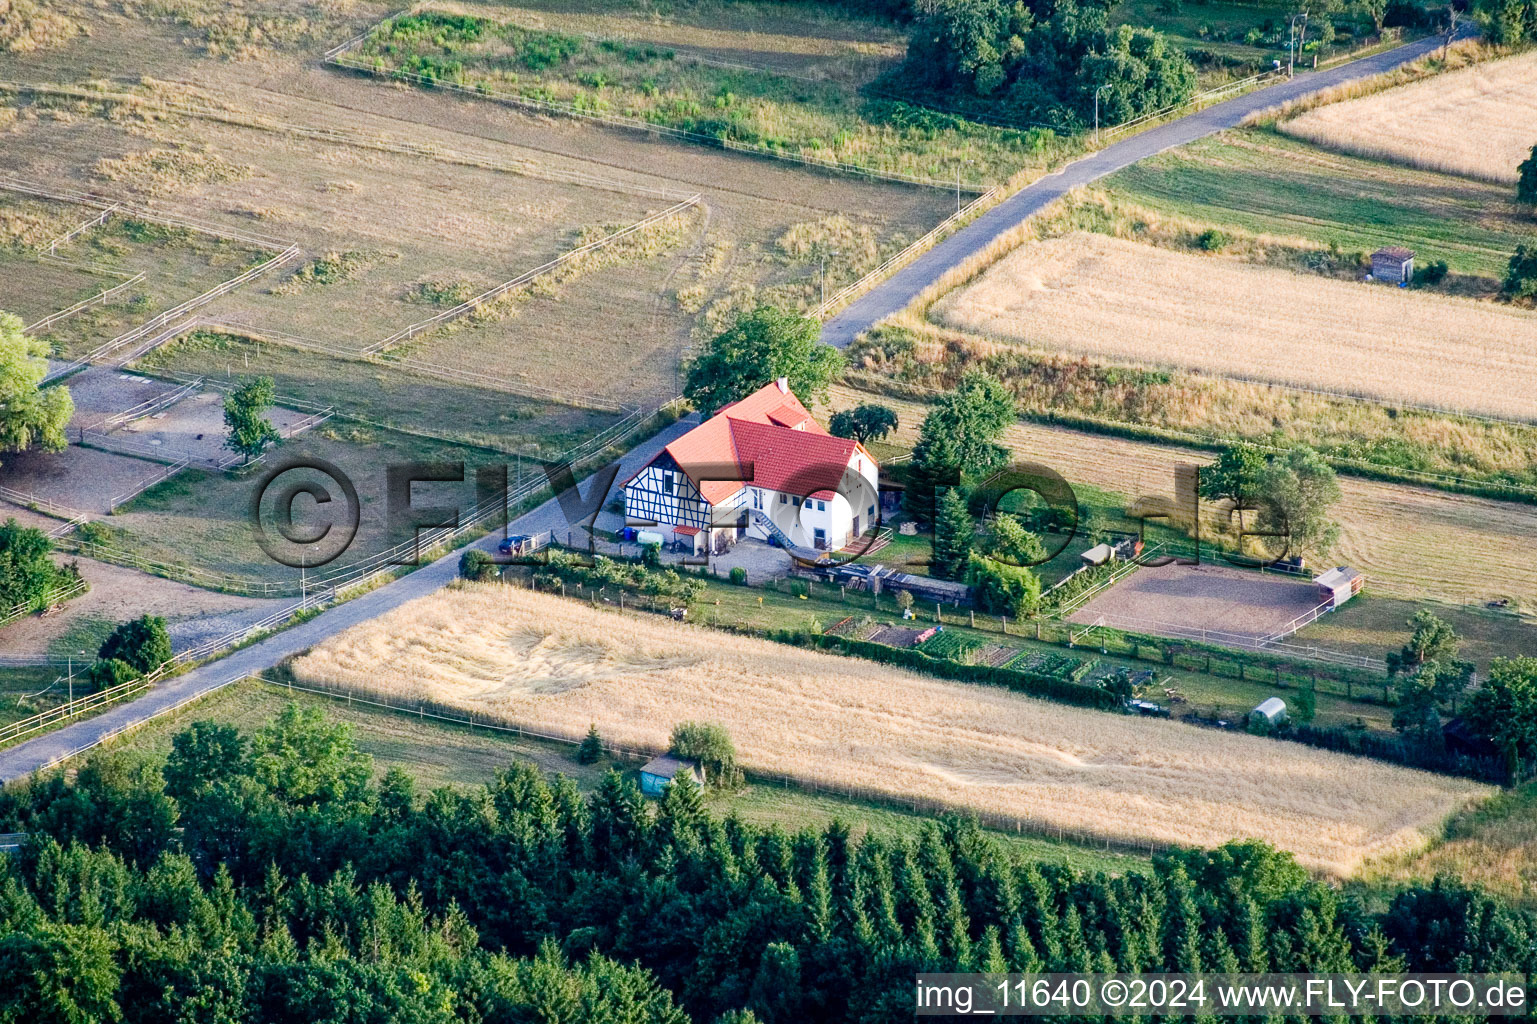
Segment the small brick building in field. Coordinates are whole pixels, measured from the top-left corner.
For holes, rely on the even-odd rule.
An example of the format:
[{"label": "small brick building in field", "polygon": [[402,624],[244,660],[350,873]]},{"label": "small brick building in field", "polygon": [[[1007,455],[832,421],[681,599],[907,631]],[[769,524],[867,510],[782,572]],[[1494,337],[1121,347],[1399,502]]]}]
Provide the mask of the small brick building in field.
[{"label": "small brick building in field", "polygon": [[1411,250],[1400,246],[1388,246],[1371,253],[1371,273],[1374,281],[1396,284],[1403,284],[1411,282],[1413,278],[1415,253]]}]

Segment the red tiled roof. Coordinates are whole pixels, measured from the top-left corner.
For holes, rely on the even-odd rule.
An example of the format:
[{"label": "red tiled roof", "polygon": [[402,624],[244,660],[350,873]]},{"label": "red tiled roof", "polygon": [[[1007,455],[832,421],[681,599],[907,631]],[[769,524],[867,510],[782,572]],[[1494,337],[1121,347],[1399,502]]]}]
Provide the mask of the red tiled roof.
[{"label": "red tiled roof", "polygon": [[752,486],[797,493],[810,497],[829,498],[856,451],[864,451],[855,441],[830,436],[789,390],[781,390],[777,381],[728,406],[663,449],[687,473],[710,504],[720,504],[744,486],[742,480],[701,480],[696,477],[716,470],[723,477],[753,466]]},{"label": "red tiled roof", "polygon": [[699,528],[690,526],[678,526],[674,528],[674,533],[687,536],[697,536],[701,531]]},{"label": "red tiled roof", "polygon": [[[858,447],[855,441],[808,430],[796,430],[773,424],[762,424],[728,418],[739,465],[753,467],[752,486],[809,497],[831,498]],[[730,484],[721,497],[728,497],[739,488]],[[722,499],[706,494],[713,504]]]}]

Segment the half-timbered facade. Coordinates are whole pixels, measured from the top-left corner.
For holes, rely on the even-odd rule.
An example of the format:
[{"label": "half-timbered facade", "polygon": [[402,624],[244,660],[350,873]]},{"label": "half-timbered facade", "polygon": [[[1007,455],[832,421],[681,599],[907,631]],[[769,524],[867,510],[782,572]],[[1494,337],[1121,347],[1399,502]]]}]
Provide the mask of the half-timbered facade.
[{"label": "half-timbered facade", "polygon": [[858,442],[831,436],[819,425],[781,379],[729,406],[671,444],[623,485],[626,518],[696,552],[719,551],[744,535],[797,548],[831,551],[841,549],[876,523],[878,502],[878,464]]}]

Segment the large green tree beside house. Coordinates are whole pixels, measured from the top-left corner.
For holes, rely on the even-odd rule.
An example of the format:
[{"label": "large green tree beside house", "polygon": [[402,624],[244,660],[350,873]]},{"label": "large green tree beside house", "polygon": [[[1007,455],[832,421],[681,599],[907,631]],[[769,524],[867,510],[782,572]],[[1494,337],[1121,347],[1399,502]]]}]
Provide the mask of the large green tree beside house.
[{"label": "large green tree beside house", "polygon": [[819,342],[820,322],[767,304],[739,315],[732,325],[709,341],[686,365],[685,398],[706,417],[725,405],[736,401],[780,377],[787,378],[789,389],[808,407],[825,395],[844,368],[841,352]]}]

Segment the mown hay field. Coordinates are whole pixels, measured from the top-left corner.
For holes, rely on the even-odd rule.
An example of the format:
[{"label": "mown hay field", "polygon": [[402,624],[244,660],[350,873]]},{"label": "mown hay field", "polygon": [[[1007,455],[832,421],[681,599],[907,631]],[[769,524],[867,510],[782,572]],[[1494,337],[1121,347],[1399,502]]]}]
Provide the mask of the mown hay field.
[{"label": "mown hay field", "polygon": [[1477,65],[1352,100],[1318,107],[1280,124],[1281,131],[1309,142],[1369,157],[1501,183],[1515,183],[1518,167],[1537,142],[1537,53],[1529,53]]},{"label": "mown hay field", "polygon": [[1537,314],[1493,304],[1297,274],[1273,268],[1168,250],[1083,232],[1022,244],[969,286],[950,293],[930,313],[945,326],[1041,348],[1266,381],[1334,393],[1522,419],[1537,416]]},{"label": "mown hay field", "polygon": [[1260,838],[1290,850],[1311,867],[1344,875],[1366,858],[1420,848],[1449,814],[1489,792],[1477,784],[1284,743],[1062,706],[983,686],[940,681],[878,664],[807,651],[496,584],[446,589],[347,631],[292,663],[298,680],[444,705],[577,739],[594,723],[608,742],[631,748],[664,749],[673,724],[686,720],[716,721],[730,731],[744,766],[824,786],[895,798],[909,797],[1125,840],[1212,846],[1236,837]]}]

